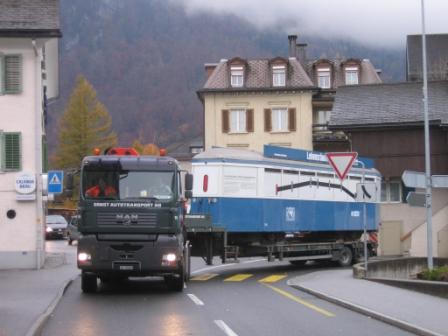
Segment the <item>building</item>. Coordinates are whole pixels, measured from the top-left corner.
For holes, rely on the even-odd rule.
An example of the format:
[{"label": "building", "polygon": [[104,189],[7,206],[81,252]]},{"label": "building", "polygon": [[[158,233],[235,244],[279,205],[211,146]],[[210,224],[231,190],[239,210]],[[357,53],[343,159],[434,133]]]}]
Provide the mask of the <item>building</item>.
[{"label": "building", "polygon": [[316,89],[301,63],[294,57],[285,58],[277,57],[270,59],[254,59],[250,60],[236,57],[229,60],[222,60],[217,64],[206,64],[206,69],[209,76],[203,88],[198,91],[198,95],[204,106],[204,148],[208,149],[214,146],[241,148],[262,151],[264,144],[268,144],[312,150],[312,97]]},{"label": "building", "polygon": [[[382,190],[381,223],[379,231],[380,251],[383,255],[397,255],[408,254],[412,256],[426,256],[426,212],[424,207],[411,207],[406,202],[406,196],[410,189],[404,188],[401,179],[404,170],[424,171],[424,141],[422,89],[422,82],[405,82],[402,83],[353,86],[340,87],[337,93],[330,123],[330,129],[344,132],[349,136],[353,150],[364,156],[374,158],[376,167],[383,176]],[[431,154],[431,175],[448,175],[448,81],[434,81],[428,83]],[[433,250],[436,257],[448,257],[448,189],[433,189]]]},{"label": "building", "polygon": [[59,0],[0,1],[0,110],[2,115],[0,123],[0,145],[2,154],[0,158],[0,269],[15,268],[40,268],[44,260],[44,246],[45,224],[42,175],[45,160],[45,107],[47,100],[56,97],[58,93],[58,64],[57,41],[61,34],[59,20]]}]

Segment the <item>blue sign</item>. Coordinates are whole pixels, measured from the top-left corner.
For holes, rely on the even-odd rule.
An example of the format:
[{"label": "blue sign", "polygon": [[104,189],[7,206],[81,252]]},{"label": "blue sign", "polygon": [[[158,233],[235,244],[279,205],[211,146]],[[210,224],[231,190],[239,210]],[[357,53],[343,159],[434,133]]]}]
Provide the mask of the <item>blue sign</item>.
[{"label": "blue sign", "polygon": [[48,193],[55,194],[57,194],[62,193],[63,189],[63,171],[48,171]]}]

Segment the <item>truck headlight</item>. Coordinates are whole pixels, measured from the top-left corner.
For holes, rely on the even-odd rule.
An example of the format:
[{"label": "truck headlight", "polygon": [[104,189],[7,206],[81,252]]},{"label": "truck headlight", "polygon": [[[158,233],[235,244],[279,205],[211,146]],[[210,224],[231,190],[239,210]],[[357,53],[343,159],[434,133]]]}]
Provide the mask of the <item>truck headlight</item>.
[{"label": "truck headlight", "polygon": [[84,252],[80,252],[79,254],[78,252],[78,261],[81,263],[86,263],[91,261],[91,255],[88,253]]},{"label": "truck headlight", "polygon": [[176,265],[177,259],[177,258],[176,254],[172,253],[167,253],[169,254],[164,254],[162,257],[162,266],[171,266]]}]

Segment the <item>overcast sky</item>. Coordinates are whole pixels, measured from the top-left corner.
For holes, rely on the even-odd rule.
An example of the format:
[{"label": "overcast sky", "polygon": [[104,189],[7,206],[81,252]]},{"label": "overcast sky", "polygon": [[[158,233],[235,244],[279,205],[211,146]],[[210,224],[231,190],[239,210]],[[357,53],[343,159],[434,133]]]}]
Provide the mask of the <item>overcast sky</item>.
[{"label": "overcast sky", "polygon": [[[353,39],[369,45],[388,47],[401,47],[405,44],[406,34],[421,34],[421,0],[174,0],[184,4],[188,13],[194,14],[198,11],[208,11],[216,13],[231,13],[250,21],[261,29],[270,28],[280,29],[289,34],[297,34],[318,35],[324,37],[332,36]],[[425,0],[425,7],[426,33],[448,33],[448,0]]]}]

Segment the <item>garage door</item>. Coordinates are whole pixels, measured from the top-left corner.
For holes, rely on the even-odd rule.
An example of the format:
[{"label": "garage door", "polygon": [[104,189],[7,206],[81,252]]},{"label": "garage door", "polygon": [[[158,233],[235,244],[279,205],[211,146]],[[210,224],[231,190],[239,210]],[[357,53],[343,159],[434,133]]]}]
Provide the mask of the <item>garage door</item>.
[{"label": "garage door", "polygon": [[400,239],[402,230],[402,225],[403,225],[401,221],[386,221],[381,223],[379,233],[379,247],[381,251],[381,255],[402,255],[401,247],[401,243]]}]

